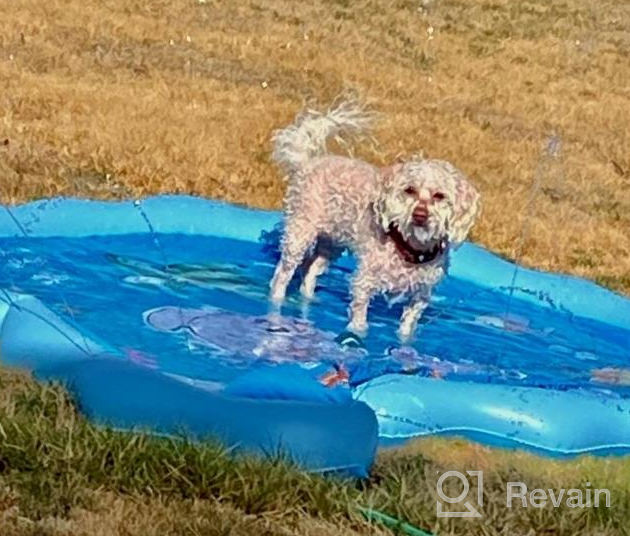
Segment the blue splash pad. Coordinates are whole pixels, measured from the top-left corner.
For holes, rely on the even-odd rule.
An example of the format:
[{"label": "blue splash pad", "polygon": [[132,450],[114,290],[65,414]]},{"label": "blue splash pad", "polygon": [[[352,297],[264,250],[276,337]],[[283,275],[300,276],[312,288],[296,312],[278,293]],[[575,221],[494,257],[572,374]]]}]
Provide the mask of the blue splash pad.
[{"label": "blue splash pad", "polygon": [[439,287],[412,346],[400,348],[394,336],[400,310],[377,299],[370,311],[371,333],[365,341],[366,351],[340,348],[333,339],[344,329],[353,261],[345,256],[320,280],[317,301],[305,308],[294,289],[281,317],[269,316],[266,294],[275,262],[278,213],[250,210],[196,198],[164,196],[135,204],[56,200],[25,205],[0,214],[0,287],[4,305],[0,352],[4,362],[68,381],[88,415],[116,426],[147,426],[166,433],[186,429],[198,435],[215,435],[249,450],[268,452],[282,448],[305,465],[318,470],[341,469],[364,475],[374,453],[376,434],[374,416],[360,400],[375,410],[383,443],[429,434],[460,434],[492,444],[527,447],[554,455],[584,452],[623,452],[630,448],[630,370],[630,301],[590,283],[575,278],[520,269],[477,247],[466,243],[453,257],[451,275]]}]

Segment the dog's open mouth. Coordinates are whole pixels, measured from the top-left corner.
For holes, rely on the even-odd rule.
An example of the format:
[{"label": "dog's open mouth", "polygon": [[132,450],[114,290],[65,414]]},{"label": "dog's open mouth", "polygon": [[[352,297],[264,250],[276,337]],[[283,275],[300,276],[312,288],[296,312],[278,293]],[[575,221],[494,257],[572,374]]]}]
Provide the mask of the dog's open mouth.
[{"label": "dog's open mouth", "polygon": [[422,264],[430,262],[434,260],[445,252],[448,247],[448,239],[445,237],[441,238],[434,244],[425,249],[415,249],[404,236],[397,224],[393,222],[388,229],[387,235],[394,243],[398,252],[399,252],[405,261],[414,264]]}]

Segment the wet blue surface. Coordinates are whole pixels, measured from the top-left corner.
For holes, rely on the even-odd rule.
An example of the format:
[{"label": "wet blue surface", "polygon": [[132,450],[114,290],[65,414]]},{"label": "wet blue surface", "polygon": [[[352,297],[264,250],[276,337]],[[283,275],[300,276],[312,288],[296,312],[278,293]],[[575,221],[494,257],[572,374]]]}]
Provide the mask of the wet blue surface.
[{"label": "wet blue surface", "polygon": [[[292,358],[305,369],[316,369],[319,363],[349,363],[350,381],[356,384],[385,372],[404,372],[462,380],[560,388],[582,387],[591,390],[613,390],[625,395],[630,378],[624,371],[630,362],[630,331],[513,299],[502,292],[485,289],[449,277],[440,286],[410,348],[399,348],[395,335],[400,308],[389,308],[383,299],[376,300],[370,312],[371,331],[366,340],[367,357],[337,346],[332,339],[345,328],[350,269],[338,265],[320,279],[316,301],[306,307],[297,296],[297,280],[292,287],[292,295],[282,312],[284,318],[269,322],[267,292],[276,256],[256,243],[231,239],[189,235],[131,234],[82,238],[0,238],[0,288],[35,296],[67,321],[105,341],[132,360],[167,373],[220,385],[262,362],[271,366]],[[148,311],[166,314],[179,308],[188,313],[170,324],[150,325]],[[613,369],[613,373],[597,373],[602,369]]]}]

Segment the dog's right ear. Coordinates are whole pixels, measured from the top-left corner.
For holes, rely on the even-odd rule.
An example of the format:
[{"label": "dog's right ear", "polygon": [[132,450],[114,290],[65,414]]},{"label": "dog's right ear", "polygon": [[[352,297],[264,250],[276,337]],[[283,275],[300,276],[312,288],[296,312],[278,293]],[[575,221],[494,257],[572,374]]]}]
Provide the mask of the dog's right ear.
[{"label": "dog's right ear", "polygon": [[391,215],[387,209],[387,199],[391,192],[396,174],[402,169],[403,165],[402,163],[396,163],[379,170],[380,178],[380,194],[373,207],[377,219],[383,229],[387,231],[392,221]]}]

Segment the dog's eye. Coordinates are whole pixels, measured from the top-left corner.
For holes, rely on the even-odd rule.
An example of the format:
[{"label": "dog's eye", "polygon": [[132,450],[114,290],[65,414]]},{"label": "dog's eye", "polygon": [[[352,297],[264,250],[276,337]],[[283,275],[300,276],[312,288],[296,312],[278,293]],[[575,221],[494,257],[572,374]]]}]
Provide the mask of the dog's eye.
[{"label": "dog's eye", "polygon": [[417,195],[418,192],[417,189],[412,186],[407,186],[409,187],[405,188],[404,192],[409,195]]},{"label": "dog's eye", "polygon": [[441,200],[445,199],[445,194],[441,192],[437,192],[433,194],[433,199],[437,201],[441,201]]}]

